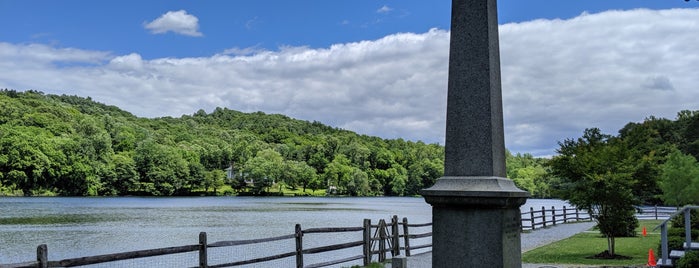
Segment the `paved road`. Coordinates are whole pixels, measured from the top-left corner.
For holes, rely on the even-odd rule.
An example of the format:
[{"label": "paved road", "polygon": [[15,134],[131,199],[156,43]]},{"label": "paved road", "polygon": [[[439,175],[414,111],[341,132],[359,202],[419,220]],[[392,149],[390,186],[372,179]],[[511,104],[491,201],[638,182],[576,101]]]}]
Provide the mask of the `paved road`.
[{"label": "paved road", "polygon": [[[581,232],[588,230],[594,226],[594,222],[582,222],[578,223],[562,224],[544,229],[540,229],[527,233],[522,233],[521,238],[521,243],[522,253],[544,245],[567,238]],[[408,257],[407,262],[409,268],[431,268],[431,253],[426,253]],[[579,265],[567,266],[540,264],[523,264],[522,268],[560,268],[583,267]],[[388,265],[385,267],[389,268],[392,266]]]}]

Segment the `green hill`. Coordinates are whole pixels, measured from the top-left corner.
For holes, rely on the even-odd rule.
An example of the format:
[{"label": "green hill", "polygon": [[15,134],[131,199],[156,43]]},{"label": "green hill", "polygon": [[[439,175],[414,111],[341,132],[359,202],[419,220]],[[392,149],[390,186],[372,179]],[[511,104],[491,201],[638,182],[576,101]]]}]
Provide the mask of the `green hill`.
[{"label": "green hill", "polygon": [[[211,114],[202,110],[177,118],[167,117],[150,119],[137,117],[114,106],[105,105],[84,97],[46,94],[35,91],[20,92],[4,89],[0,94],[0,195],[32,195],[53,194],[73,196],[92,195],[157,195],[161,196],[212,193],[228,184],[236,191],[261,194],[273,183],[282,183],[288,187],[303,189],[325,189],[332,185],[340,194],[355,195],[415,195],[419,189],[429,186],[443,173],[443,146],[410,141],[381,139],[327,126],[320,123],[297,120],[278,114],[246,113],[217,107]],[[232,165],[235,178],[227,178],[225,170]]]},{"label": "green hill", "polygon": [[[160,196],[179,195],[220,194],[225,187],[232,194],[265,194],[273,184],[301,191],[332,188],[340,195],[416,195],[420,189],[431,186],[443,173],[444,148],[440,145],[368,136],[314,122],[298,120],[279,114],[245,113],[219,107],[209,114],[202,110],[176,118],[141,118],[119,108],[96,102],[87,97],[45,94],[35,91],[0,90],[0,195],[156,195]],[[625,156],[620,163],[627,166],[633,181],[633,194],[643,203],[658,203],[663,193],[661,186],[675,185],[670,183],[662,184],[661,178],[670,176],[671,164],[665,165],[669,155],[676,151],[695,160],[699,157],[699,111],[681,111],[675,120],[652,117],[638,123],[627,123],[616,136],[606,135],[609,139],[617,139]],[[529,154],[513,155],[507,153],[507,175],[521,188],[527,190],[535,197],[557,197],[563,185],[560,174],[561,167],[576,169],[570,165],[554,166],[550,159],[536,158]],[[562,150],[577,142],[573,139],[560,142]],[[229,178],[226,169],[232,166],[233,177]],[[553,163],[560,162],[561,156],[554,156]]]}]

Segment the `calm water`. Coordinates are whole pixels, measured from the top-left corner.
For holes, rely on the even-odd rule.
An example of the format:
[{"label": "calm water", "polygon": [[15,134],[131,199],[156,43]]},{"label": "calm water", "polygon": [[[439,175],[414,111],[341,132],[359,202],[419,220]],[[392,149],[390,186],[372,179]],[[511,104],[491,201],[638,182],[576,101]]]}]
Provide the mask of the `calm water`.
[{"label": "calm water", "polygon": [[[399,197],[349,198],[314,197],[297,197],[293,198],[275,197],[215,197],[159,198],[126,197],[110,198],[0,198],[0,263],[29,262],[35,258],[36,246],[47,243],[51,260],[163,247],[197,244],[199,232],[207,232],[209,242],[260,238],[292,234],[296,223],[300,223],[303,228],[361,226],[363,219],[368,218],[374,223],[394,215],[408,218],[411,223],[431,222],[431,207],[421,198]],[[563,201],[531,199],[521,209],[528,211],[530,206],[536,208],[565,205]],[[271,253],[293,251],[293,243],[288,248],[280,249],[278,243],[251,250]],[[252,256],[258,253],[239,249],[227,249],[215,254]],[[195,255],[181,257],[186,264],[181,266],[196,265]],[[332,240],[357,241],[356,237],[346,238],[339,235]],[[304,243],[322,243],[310,237]],[[325,235],[325,240],[334,234]],[[127,263],[122,266],[135,266]],[[331,241],[338,244],[343,241]]]}]

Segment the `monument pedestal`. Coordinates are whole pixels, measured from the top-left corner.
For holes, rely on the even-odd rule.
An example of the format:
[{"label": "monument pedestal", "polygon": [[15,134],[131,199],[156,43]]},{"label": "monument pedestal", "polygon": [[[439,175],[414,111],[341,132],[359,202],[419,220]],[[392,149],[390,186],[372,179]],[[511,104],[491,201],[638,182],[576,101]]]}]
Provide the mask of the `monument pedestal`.
[{"label": "monument pedestal", "polygon": [[520,241],[521,219],[521,213],[519,208],[526,200],[529,194],[517,188],[510,179],[496,177],[442,177],[430,188],[421,191],[427,203],[431,204],[433,208],[433,241],[441,241],[433,243],[432,260],[432,267],[521,267],[521,245]]},{"label": "monument pedestal", "polygon": [[432,268],[456,267],[521,268],[521,244],[520,240],[521,216],[519,208],[530,194],[516,187],[512,181],[506,178],[505,154],[498,31],[497,0],[452,0],[452,10],[445,143],[444,176],[431,187],[420,192],[433,209],[433,237]]}]

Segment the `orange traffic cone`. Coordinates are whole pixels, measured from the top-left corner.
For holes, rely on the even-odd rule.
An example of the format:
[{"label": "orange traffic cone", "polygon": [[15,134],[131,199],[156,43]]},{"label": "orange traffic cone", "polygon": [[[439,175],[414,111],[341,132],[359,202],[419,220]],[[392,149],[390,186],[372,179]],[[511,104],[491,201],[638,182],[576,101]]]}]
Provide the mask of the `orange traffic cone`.
[{"label": "orange traffic cone", "polygon": [[646,237],[647,235],[647,231],[645,225],[642,229],[642,233],[643,237]]},{"label": "orange traffic cone", "polygon": [[647,266],[652,267],[656,267],[657,265],[654,255],[653,248],[649,249],[648,261]]}]

